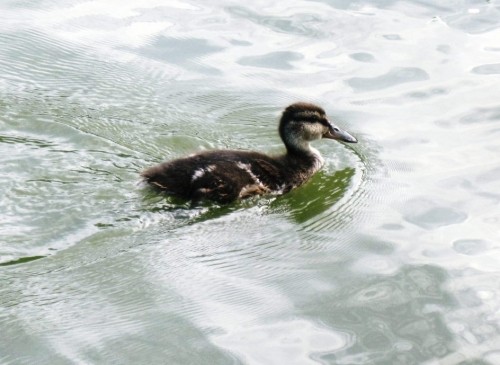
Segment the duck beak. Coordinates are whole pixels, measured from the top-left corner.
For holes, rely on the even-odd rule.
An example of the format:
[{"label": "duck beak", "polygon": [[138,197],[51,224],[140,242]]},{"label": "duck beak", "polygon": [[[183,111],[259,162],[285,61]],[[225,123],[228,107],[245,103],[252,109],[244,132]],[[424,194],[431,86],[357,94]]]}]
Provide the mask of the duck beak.
[{"label": "duck beak", "polygon": [[343,142],[352,143],[358,143],[357,139],[347,132],[342,130],[335,126],[330,124],[329,129],[323,136],[325,138],[338,140]]}]

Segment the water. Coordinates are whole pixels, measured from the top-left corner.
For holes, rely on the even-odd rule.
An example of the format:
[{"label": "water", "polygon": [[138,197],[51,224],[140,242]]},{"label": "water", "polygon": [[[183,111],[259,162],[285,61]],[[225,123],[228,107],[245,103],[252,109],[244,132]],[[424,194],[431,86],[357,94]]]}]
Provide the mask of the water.
[{"label": "water", "polygon": [[[295,0],[287,3],[215,1],[205,5],[187,1],[61,1],[4,1],[0,8],[0,209],[0,364],[156,364],[500,364],[500,230],[500,105],[497,97],[500,71],[500,4],[496,1],[388,1],[368,2]],[[323,140],[315,144],[327,161],[325,167],[306,185],[283,197],[265,197],[223,207],[179,204],[139,185],[139,171],[157,162],[209,148],[244,148],[274,153],[283,150],[276,131],[280,110],[297,99],[320,103],[340,126],[353,133],[361,142],[353,146]]]}]

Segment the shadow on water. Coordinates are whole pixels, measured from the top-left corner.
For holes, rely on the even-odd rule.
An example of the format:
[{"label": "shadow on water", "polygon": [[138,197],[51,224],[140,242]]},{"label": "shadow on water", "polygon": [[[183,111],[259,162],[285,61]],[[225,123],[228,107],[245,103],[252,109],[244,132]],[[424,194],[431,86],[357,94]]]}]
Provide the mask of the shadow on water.
[{"label": "shadow on water", "polygon": [[270,207],[272,211],[286,212],[298,223],[303,223],[312,218],[326,211],[342,198],[348,190],[355,172],[354,168],[345,168],[334,173],[333,175],[322,172],[317,173],[307,184],[294,190],[289,193],[279,197],[271,203]]},{"label": "shadow on water", "polygon": [[225,205],[220,205],[209,201],[205,202],[193,203],[180,197],[172,196],[152,187],[144,187],[142,199],[143,206],[142,211],[157,214],[168,214],[173,219],[177,221],[181,226],[218,218],[236,211],[242,207],[242,202],[236,202]]}]

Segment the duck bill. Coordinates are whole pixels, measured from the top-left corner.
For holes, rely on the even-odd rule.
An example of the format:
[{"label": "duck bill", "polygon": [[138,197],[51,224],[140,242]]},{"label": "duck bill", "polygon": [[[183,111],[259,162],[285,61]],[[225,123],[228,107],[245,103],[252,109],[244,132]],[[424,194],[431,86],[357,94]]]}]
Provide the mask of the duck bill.
[{"label": "duck bill", "polygon": [[331,126],[328,131],[328,132],[324,134],[323,138],[333,139],[344,142],[351,143],[356,143],[358,142],[356,138],[347,132],[340,129],[336,127]]}]

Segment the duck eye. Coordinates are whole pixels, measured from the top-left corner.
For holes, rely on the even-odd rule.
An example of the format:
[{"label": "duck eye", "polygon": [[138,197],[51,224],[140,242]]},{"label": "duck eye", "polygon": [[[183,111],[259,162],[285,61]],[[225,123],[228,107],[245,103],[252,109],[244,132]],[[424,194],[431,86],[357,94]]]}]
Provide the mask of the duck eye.
[{"label": "duck eye", "polygon": [[337,127],[333,127],[333,129],[335,132],[339,132],[341,130]]}]

